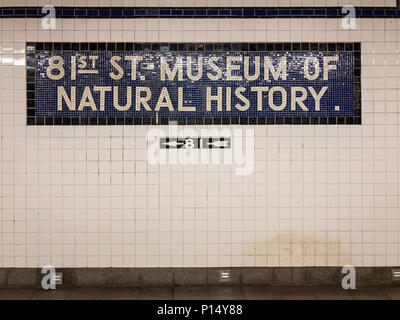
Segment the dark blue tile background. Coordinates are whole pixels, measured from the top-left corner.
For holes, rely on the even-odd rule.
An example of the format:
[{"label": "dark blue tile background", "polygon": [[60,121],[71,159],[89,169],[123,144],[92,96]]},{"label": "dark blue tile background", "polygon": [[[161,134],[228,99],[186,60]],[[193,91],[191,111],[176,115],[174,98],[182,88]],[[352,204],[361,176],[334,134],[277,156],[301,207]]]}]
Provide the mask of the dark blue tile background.
[{"label": "dark blue tile background", "polygon": [[[167,87],[175,110],[177,110],[177,87],[184,87],[184,106],[196,106],[196,112],[171,112],[166,108],[161,108],[158,117],[214,117],[318,117],[350,117],[354,115],[354,52],[246,52],[199,52],[195,53],[179,52],[99,52],[90,52],[90,55],[99,55],[98,66],[99,74],[77,74],[77,81],[70,80],[70,63],[64,63],[65,73],[64,79],[58,80],[52,80],[47,77],[46,72],[49,58],[56,55],[62,56],[65,62],[69,62],[72,55],[89,55],[89,52],[74,52],[36,51],[36,116],[43,117],[114,117],[118,118],[131,117],[155,117],[155,111],[135,112],[135,86],[150,87],[152,94],[152,98],[148,103],[153,110],[162,87]],[[112,93],[106,93],[106,111],[92,111],[88,106],[82,111],[70,111],[64,103],[63,111],[57,111],[57,86],[66,86],[66,92],[70,92],[70,86],[77,86],[77,106],[85,86],[90,86],[97,108],[99,104],[99,93],[92,90],[94,85],[103,86],[118,86],[120,94],[119,100],[121,105],[126,105],[126,86],[132,86],[132,105],[129,110],[124,112],[116,110],[113,106]],[[207,79],[206,72],[212,72],[211,68],[205,63],[210,56],[220,57],[219,67],[225,71],[225,60],[228,55],[250,56],[250,62],[254,61],[254,56],[260,56],[261,67],[259,80],[225,81],[227,75],[223,73],[221,80],[214,81]],[[195,66],[200,55],[204,58],[203,67],[203,77],[197,81],[189,80],[186,75],[186,64],[184,63],[183,81],[160,81],[160,56],[168,58],[170,68],[178,55],[183,57],[185,62],[187,56],[191,56]],[[257,111],[257,93],[250,91],[250,87],[258,86],[282,86],[287,90],[288,96],[287,107],[282,111],[275,111],[268,107],[267,98],[268,93],[263,93],[263,111]],[[309,107],[309,111],[302,111],[298,105],[296,111],[290,111],[290,89],[293,86],[307,87],[312,86],[318,94],[323,86],[329,87],[321,101],[321,111],[314,111],[314,100],[308,90],[308,97],[304,104]],[[143,55],[143,62],[138,65],[137,77],[145,76],[145,81],[130,81],[130,61],[121,64],[126,72],[122,80],[114,80],[110,78],[109,73],[116,70],[109,63],[111,56],[138,55]],[[205,110],[206,102],[206,87],[213,87],[212,94],[216,95],[218,86],[223,88],[224,93],[227,86],[232,87],[232,112],[222,111],[217,111],[215,101],[211,112]],[[275,67],[284,53],[287,57],[287,80],[264,80],[263,56],[269,55]],[[319,79],[311,81],[304,78],[303,67],[304,60],[311,55],[316,56],[320,62],[321,72]],[[322,77],[323,56],[331,56],[338,55],[337,70],[329,72],[329,80],[325,81]],[[240,111],[233,107],[236,103],[244,104],[234,96],[234,89],[239,86],[246,87],[246,93],[242,94],[250,100],[250,108],[246,111]],[[146,70],[147,63],[154,63],[155,70]],[[241,71],[234,74],[243,76],[243,63],[234,63],[241,65]],[[276,93],[276,104],[280,104],[280,95]],[[251,63],[250,76],[254,71],[254,64]],[[335,105],[341,106],[340,111],[335,111]],[[224,110],[226,105],[224,97],[222,106]]]}]

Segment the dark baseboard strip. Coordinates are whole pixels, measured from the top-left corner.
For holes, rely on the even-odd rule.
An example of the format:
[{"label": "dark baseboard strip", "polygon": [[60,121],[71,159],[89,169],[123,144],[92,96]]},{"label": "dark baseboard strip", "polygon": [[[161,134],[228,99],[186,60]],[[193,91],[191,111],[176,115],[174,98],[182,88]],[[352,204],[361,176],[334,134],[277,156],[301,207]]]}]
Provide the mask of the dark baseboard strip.
[{"label": "dark baseboard strip", "polygon": [[[138,287],[161,286],[181,286],[188,285],[192,286],[223,285],[259,285],[282,286],[334,286],[339,287],[344,276],[341,272],[342,267],[242,267],[240,268],[60,268],[55,271],[63,273],[64,281],[62,287],[68,288],[75,287]],[[40,288],[42,278],[41,269],[35,268],[0,268],[0,288]],[[399,286],[400,282],[392,281],[392,267],[356,267],[356,287],[389,286]],[[220,271],[230,271],[230,281],[220,281]]]}]

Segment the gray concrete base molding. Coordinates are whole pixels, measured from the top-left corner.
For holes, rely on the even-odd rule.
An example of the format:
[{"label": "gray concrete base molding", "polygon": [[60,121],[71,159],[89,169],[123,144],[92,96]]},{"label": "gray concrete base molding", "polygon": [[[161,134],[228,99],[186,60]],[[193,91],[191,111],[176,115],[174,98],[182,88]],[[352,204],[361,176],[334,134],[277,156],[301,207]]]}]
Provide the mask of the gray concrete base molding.
[{"label": "gray concrete base molding", "polygon": [[[260,285],[283,286],[341,286],[342,279],[345,275],[341,273],[342,267],[249,267],[245,268],[60,268],[55,271],[63,273],[64,281],[62,287],[66,288],[77,287],[139,287],[162,286],[229,285]],[[42,276],[41,269],[33,268],[0,268],[0,288],[40,288]],[[357,267],[356,272],[356,287],[370,286],[400,286],[400,281],[392,282],[392,267]],[[230,275],[230,281],[220,281],[220,270],[229,271]]]}]

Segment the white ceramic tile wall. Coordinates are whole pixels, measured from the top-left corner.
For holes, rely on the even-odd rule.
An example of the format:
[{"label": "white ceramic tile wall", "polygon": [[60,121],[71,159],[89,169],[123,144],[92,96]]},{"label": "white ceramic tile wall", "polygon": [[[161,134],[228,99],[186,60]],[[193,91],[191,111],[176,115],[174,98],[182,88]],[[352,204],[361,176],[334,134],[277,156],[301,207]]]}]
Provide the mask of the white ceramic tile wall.
[{"label": "white ceramic tile wall", "polygon": [[346,5],[361,6],[396,6],[396,0],[0,0],[0,4],[3,6],[41,6],[45,5],[66,6],[114,6],[118,7],[123,6],[137,6],[141,7],[150,6],[156,7],[160,6],[167,7],[169,6],[174,7],[191,7],[195,6],[200,7],[241,7],[245,6],[254,7],[254,6],[259,7],[269,6],[273,7],[298,6],[314,6],[318,7],[331,6],[342,6]]},{"label": "white ceramic tile wall", "polygon": [[[388,266],[400,264],[400,228],[399,209],[400,155],[399,140],[400,118],[400,19],[358,19],[356,30],[342,30],[340,19],[299,19],[243,20],[239,19],[179,20],[172,19],[112,20],[58,20],[56,31],[41,31],[39,21],[32,19],[1,19],[0,108],[0,231],[0,267],[34,267],[50,264],[66,267],[273,266],[338,266],[348,264],[360,266]],[[100,41],[362,41],[362,126],[255,126],[255,174],[248,176],[236,176],[230,165],[196,166],[148,165],[146,161],[146,137],[149,126],[53,127],[26,127],[26,115],[24,49],[26,41]]]}]

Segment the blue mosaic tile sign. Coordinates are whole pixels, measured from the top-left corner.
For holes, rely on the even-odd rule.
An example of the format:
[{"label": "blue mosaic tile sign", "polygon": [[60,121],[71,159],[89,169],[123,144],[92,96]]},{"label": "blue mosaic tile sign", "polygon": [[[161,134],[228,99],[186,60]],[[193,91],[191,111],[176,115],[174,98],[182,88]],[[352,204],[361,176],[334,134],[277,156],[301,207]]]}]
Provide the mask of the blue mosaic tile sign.
[{"label": "blue mosaic tile sign", "polygon": [[35,57],[36,64],[35,79],[35,101],[37,117],[104,118],[110,117],[121,118],[200,118],[299,117],[303,118],[338,117],[352,117],[354,113],[354,52],[328,52],[310,51],[288,52],[220,52],[106,51],[55,51],[37,50]]}]

